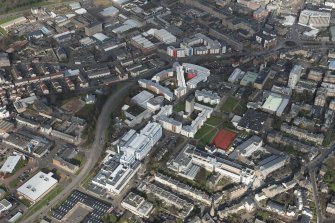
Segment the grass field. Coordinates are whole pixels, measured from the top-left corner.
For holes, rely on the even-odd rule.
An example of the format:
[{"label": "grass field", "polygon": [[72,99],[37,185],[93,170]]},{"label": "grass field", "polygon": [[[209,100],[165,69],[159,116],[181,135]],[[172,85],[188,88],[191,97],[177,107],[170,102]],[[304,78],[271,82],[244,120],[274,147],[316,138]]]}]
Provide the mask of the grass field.
[{"label": "grass field", "polygon": [[208,171],[203,168],[200,168],[199,172],[197,174],[194,179],[194,181],[198,183],[202,187],[206,187],[207,180],[208,178],[211,174],[212,173]]},{"label": "grass field", "polygon": [[14,189],[15,188],[17,187],[19,183],[19,179],[17,178],[13,180],[9,183],[10,188]]},{"label": "grass field", "polygon": [[22,168],[27,164],[27,161],[22,159],[21,158],[17,164],[14,169],[13,174]]},{"label": "grass field", "polygon": [[77,116],[86,120],[91,117],[92,114],[95,108],[95,105],[93,104],[86,104],[85,106],[76,113],[76,117]]},{"label": "grass field", "polygon": [[331,144],[335,139],[335,130],[331,129],[326,133],[323,143],[323,146],[327,146]]},{"label": "grass field", "polygon": [[215,136],[218,132],[218,130],[214,129],[207,134],[203,136],[200,140],[201,143],[205,145],[209,145],[212,141]]},{"label": "grass field", "polygon": [[331,157],[326,160],[327,171],[325,175],[324,180],[328,185],[333,192],[335,192],[335,157]]},{"label": "grass field", "polygon": [[233,97],[228,97],[224,103],[223,104],[221,108],[221,111],[228,112],[233,112],[236,105],[239,103],[237,99]]},{"label": "grass field", "polygon": [[4,23],[8,22],[17,18],[17,16],[10,16],[6,17],[2,19],[0,19],[0,24],[4,24]]},{"label": "grass field", "polygon": [[179,102],[173,107],[173,111],[176,112],[184,111],[185,109],[185,102],[181,101]]},{"label": "grass field", "polygon": [[215,130],[214,128],[210,126],[205,124],[205,125],[202,126],[197,132],[194,137],[196,139],[200,139],[206,135],[207,134],[213,131],[214,130]]},{"label": "grass field", "polygon": [[0,27],[0,35],[6,35],[7,33],[5,29],[4,31],[4,29]]},{"label": "grass field", "polygon": [[206,124],[214,126],[216,126],[216,127],[221,125],[222,123],[222,118],[220,117],[215,116],[211,116],[208,120],[207,118]]},{"label": "grass field", "polygon": [[203,146],[208,145],[210,144],[217,133],[218,131],[217,129],[213,127],[206,124],[205,123],[197,132],[194,138],[199,140],[199,142],[198,144]]}]

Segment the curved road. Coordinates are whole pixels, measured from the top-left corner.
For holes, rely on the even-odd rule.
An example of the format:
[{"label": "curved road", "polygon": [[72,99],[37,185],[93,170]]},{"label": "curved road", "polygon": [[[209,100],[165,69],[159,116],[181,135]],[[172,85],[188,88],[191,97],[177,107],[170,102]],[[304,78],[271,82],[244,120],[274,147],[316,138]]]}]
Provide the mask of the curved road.
[{"label": "curved road", "polygon": [[136,83],[134,82],[128,82],[119,90],[107,99],[102,109],[97,122],[96,127],[95,137],[94,141],[90,150],[89,156],[83,167],[78,175],[74,177],[70,183],[51,201],[50,201],[48,206],[45,206],[35,213],[28,218],[23,220],[22,222],[29,223],[34,222],[34,220],[38,218],[40,214],[48,213],[49,209],[63,200],[71,193],[73,189],[80,185],[82,181],[85,177],[94,167],[102,153],[105,143],[105,133],[109,126],[110,120],[110,115],[114,110],[118,108],[118,103],[114,103],[125,95],[130,90],[128,89]]}]

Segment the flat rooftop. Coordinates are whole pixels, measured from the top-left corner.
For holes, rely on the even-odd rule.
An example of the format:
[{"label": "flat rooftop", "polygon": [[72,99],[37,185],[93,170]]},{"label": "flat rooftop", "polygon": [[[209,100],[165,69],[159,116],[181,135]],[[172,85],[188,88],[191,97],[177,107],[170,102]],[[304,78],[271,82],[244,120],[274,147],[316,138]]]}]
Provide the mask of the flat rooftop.
[{"label": "flat rooftop", "polygon": [[30,200],[34,202],[36,201],[44,195],[49,190],[53,187],[58,183],[58,180],[52,177],[54,173],[50,172],[47,174],[41,171],[40,171],[20,187],[17,190],[18,192],[26,197]]}]

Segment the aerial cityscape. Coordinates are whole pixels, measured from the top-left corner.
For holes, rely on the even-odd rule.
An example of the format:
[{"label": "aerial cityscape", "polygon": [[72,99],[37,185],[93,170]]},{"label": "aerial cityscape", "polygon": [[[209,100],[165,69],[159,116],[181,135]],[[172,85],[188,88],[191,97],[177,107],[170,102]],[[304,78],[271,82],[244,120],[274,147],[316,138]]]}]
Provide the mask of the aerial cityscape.
[{"label": "aerial cityscape", "polygon": [[274,223],[335,223],[335,9],[335,0],[238,0],[234,1],[224,0],[0,0],[0,223]]}]

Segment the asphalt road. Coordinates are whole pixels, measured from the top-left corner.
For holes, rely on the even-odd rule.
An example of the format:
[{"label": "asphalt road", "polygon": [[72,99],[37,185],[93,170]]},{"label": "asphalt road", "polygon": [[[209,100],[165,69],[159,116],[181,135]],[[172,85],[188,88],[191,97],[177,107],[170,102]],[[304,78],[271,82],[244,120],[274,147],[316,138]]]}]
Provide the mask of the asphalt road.
[{"label": "asphalt road", "polygon": [[95,138],[91,148],[85,164],[78,175],[73,178],[70,184],[67,185],[62,192],[57,195],[53,200],[49,202],[49,205],[42,208],[36,212],[28,218],[23,220],[23,222],[30,223],[37,219],[40,215],[48,212],[50,208],[56,205],[67,197],[71,193],[73,189],[80,185],[82,181],[85,177],[94,167],[102,153],[105,144],[106,138],[105,133],[109,126],[110,120],[110,115],[113,111],[119,107],[118,103],[114,103],[119,100],[128,92],[130,87],[134,85],[137,82],[128,82],[117,92],[108,98],[103,107],[99,116],[96,126]]},{"label": "asphalt road", "polygon": [[313,190],[313,195],[316,208],[317,220],[318,223],[321,223],[327,220],[324,216],[321,210],[320,200],[319,198],[319,194],[317,186],[316,177],[316,173],[317,167],[319,167],[322,163],[329,155],[335,148],[335,143],[334,143],[327,148],[328,149],[323,150],[321,154],[315,159],[307,165],[306,169],[309,170],[310,179],[312,184]]}]

